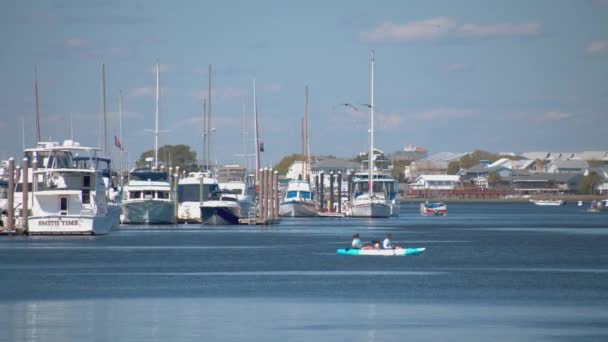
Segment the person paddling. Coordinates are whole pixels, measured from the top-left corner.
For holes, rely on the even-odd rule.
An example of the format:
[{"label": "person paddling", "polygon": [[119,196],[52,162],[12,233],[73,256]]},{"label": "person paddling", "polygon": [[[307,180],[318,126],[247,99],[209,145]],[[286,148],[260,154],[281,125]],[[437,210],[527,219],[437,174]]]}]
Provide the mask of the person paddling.
[{"label": "person paddling", "polygon": [[357,233],[353,235],[353,239],[351,244],[351,248],[355,249],[359,249],[362,247],[362,243],[360,239],[360,237],[358,233]]},{"label": "person paddling", "polygon": [[383,242],[383,249],[392,249],[401,248],[400,246],[392,245],[391,241],[392,237],[392,234],[390,233],[389,232]]}]

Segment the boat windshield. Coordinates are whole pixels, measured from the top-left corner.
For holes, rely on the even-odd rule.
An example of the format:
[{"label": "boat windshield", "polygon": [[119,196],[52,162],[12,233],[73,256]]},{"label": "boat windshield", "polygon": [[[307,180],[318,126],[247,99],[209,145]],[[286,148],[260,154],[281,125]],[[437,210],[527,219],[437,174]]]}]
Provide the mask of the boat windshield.
[{"label": "boat windshield", "polygon": [[297,198],[297,193],[299,192],[295,191],[288,191],[286,197],[287,199],[296,198]]},{"label": "boat windshield", "polygon": [[301,193],[300,191],[300,196],[305,199],[312,199],[312,194],[311,192],[303,191]]},{"label": "boat windshield", "polygon": [[168,180],[168,176],[166,172],[159,171],[145,170],[139,169],[131,172],[130,175],[133,180],[144,181],[149,181],[165,182]]}]

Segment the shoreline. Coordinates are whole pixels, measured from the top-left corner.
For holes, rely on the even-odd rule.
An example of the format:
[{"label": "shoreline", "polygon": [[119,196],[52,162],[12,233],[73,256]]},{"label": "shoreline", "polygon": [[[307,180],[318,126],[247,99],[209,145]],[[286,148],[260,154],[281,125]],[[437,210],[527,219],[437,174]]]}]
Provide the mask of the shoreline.
[{"label": "shoreline", "polygon": [[568,203],[576,203],[583,200],[583,204],[592,202],[594,200],[602,200],[608,198],[608,195],[558,195],[556,196],[532,196],[525,198],[521,197],[513,198],[469,198],[447,197],[401,197],[401,203],[419,203],[428,201],[431,202],[493,202],[516,203],[528,202],[532,199],[541,199],[562,200]]}]

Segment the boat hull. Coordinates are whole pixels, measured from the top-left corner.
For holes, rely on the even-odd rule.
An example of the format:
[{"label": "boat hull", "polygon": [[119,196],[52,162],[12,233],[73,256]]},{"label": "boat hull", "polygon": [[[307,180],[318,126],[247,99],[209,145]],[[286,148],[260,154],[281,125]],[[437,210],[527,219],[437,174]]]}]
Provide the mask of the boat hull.
[{"label": "boat hull", "polygon": [[539,206],[558,206],[565,205],[565,202],[562,200],[531,200],[532,203]]},{"label": "boat hull", "polygon": [[391,207],[389,204],[381,203],[365,203],[361,204],[357,204],[352,206],[351,211],[351,217],[362,217],[383,218],[387,218],[391,216]]},{"label": "boat hull", "polygon": [[201,206],[200,202],[183,202],[178,204],[178,208],[177,221],[179,223],[202,223],[200,206]]},{"label": "boat hull", "polygon": [[447,205],[443,204],[436,205],[430,204],[432,205],[428,205],[424,203],[420,203],[420,214],[424,216],[443,216],[447,215]]},{"label": "boat hull", "polygon": [[240,206],[207,206],[203,205],[200,209],[201,213],[202,223],[205,225],[232,225],[239,224],[240,212]]},{"label": "boat hull", "polygon": [[30,216],[28,219],[28,234],[33,235],[104,235],[109,233],[118,220],[115,216],[119,214],[117,212],[108,212],[108,214],[100,216],[81,216],[59,215],[37,216]]},{"label": "boat hull", "polygon": [[298,201],[282,202],[279,208],[279,216],[284,217],[312,217],[317,216],[318,210],[314,203],[302,202]]},{"label": "boat hull", "polygon": [[122,207],[124,218],[123,223],[132,224],[171,224],[175,223],[175,209],[173,201],[145,200],[136,200],[138,201],[127,202],[123,202]]},{"label": "boat hull", "polygon": [[423,247],[419,248],[407,248],[385,249],[339,249],[335,252],[340,255],[371,256],[395,256],[416,255],[420,254],[426,250],[426,248]]}]

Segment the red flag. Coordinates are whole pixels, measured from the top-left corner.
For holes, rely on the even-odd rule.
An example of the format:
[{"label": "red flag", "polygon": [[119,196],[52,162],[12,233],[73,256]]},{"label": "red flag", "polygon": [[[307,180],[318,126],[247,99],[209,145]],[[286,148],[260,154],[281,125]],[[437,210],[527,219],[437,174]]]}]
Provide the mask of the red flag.
[{"label": "red flag", "polygon": [[115,136],[115,146],[121,150],[123,150],[122,147],[120,140]]}]

